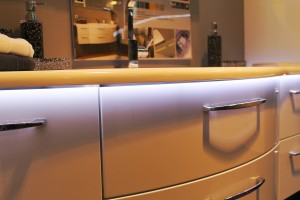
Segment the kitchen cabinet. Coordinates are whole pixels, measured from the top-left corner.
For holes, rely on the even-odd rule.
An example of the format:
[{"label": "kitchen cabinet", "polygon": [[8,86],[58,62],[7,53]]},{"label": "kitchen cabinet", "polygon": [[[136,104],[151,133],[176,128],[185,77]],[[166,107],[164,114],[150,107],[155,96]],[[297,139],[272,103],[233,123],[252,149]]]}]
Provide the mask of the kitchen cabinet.
[{"label": "kitchen cabinet", "polygon": [[0,89],[0,200],[21,200],[34,199],[51,200],[55,199],[74,200],[124,199],[129,200],[155,200],[159,199],[216,200],[245,195],[241,199],[283,200],[299,191],[299,155],[300,149],[298,105],[299,75],[290,75],[286,76],[235,80],[164,83],[111,84],[93,85],[14,89]]},{"label": "kitchen cabinet", "polygon": [[279,76],[279,100],[278,104],[279,120],[278,126],[280,143],[279,141],[279,157],[277,165],[278,165],[278,200],[285,199],[296,193],[300,190],[300,157],[296,154],[300,152],[300,85],[300,76],[298,75]]},{"label": "kitchen cabinet", "polygon": [[[1,112],[0,119],[1,128],[0,135],[0,199],[5,200],[51,200],[55,199],[74,200],[80,200],[84,199],[93,200],[98,200],[102,198],[101,187],[100,161],[99,120],[99,113],[98,90],[97,86],[88,86],[84,87],[68,87],[20,89],[0,90],[0,108]],[[24,125],[33,127],[22,128]]]},{"label": "kitchen cabinet", "polygon": [[276,125],[276,98],[277,78],[265,78],[263,79],[252,79],[185,83],[124,85],[106,86],[100,88],[101,115],[102,125],[102,149],[104,198],[112,198],[130,195],[169,187],[221,173],[249,162],[266,153],[277,144]]}]

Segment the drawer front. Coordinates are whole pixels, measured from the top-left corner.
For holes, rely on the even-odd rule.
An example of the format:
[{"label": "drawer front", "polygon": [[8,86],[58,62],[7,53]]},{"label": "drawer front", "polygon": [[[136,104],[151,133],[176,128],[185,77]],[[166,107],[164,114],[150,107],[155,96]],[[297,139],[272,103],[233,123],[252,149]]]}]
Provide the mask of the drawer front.
[{"label": "drawer front", "polygon": [[78,44],[97,44],[110,43],[115,41],[115,38],[111,35],[112,36],[106,35],[78,35]]},{"label": "drawer front", "polygon": [[113,27],[90,27],[90,33],[93,34],[98,34],[102,35],[100,34],[107,35],[113,35],[113,33],[115,30],[115,28]]},{"label": "drawer front", "polygon": [[4,200],[8,200],[12,199],[17,200],[35,200],[39,199],[43,200],[64,199],[80,200],[85,199],[94,200],[98,200],[101,195],[99,137],[99,122],[98,87],[81,87],[77,88],[60,88],[36,89],[4,90],[0,91],[0,108],[1,112],[0,119],[0,124],[31,122],[37,119],[47,119],[46,125],[14,130],[0,131],[0,199]]},{"label": "drawer front", "polygon": [[284,199],[299,191],[300,191],[300,135],[296,135],[288,139],[281,141],[279,147],[279,152],[278,175],[279,199]]},{"label": "drawer front", "polygon": [[172,187],[146,193],[129,196],[121,199],[126,200],[199,200],[220,200],[229,199],[231,200],[240,198],[244,200],[252,200],[256,199],[267,200],[275,200],[276,199],[275,173],[274,166],[276,154],[274,152],[275,149],[267,154],[256,160],[239,167],[213,176],[183,184]]},{"label": "drawer front", "polygon": [[107,43],[114,42],[115,40],[115,39],[112,35],[111,37],[109,36],[97,36],[93,35],[91,36],[90,37],[90,43],[92,44],[96,44]]},{"label": "drawer front", "polygon": [[[100,88],[102,129],[103,144],[102,148],[103,158],[104,192],[105,197],[121,196],[168,186],[196,179],[223,171],[247,162],[270,150],[276,144],[275,123],[275,92],[276,78],[271,78],[262,79],[187,83],[149,85],[117,86]],[[240,109],[213,111],[205,111],[205,108],[215,105],[225,104],[232,105],[235,101],[245,102],[259,97],[266,99],[265,103],[255,106]]]},{"label": "drawer front", "polygon": [[77,25],[77,31],[78,35],[88,35],[91,31],[90,32],[89,27],[78,27]]},{"label": "drawer front", "polygon": [[78,37],[78,44],[90,44],[90,36],[88,35],[78,35],[77,39]]},{"label": "drawer front", "polygon": [[280,139],[283,139],[297,134],[300,133],[300,92],[299,94],[300,88],[300,76],[298,75],[290,75],[286,76],[282,76],[278,78],[280,78],[280,85],[279,89],[280,93],[279,102],[279,133]]}]

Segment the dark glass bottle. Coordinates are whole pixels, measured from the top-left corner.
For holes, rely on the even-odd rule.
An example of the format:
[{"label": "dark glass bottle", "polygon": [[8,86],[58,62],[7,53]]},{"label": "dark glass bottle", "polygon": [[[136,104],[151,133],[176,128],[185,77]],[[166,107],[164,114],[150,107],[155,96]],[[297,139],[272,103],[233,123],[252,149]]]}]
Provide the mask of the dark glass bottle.
[{"label": "dark glass bottle", "polygon": [[20,25],[21,31],[21,37],[29,42],[32,46],[34,50],[34,58],[44,58],[43,41],[43,32],[42,23],[38,21],[28,20],[30,21],[21,21]]},{"label": "dark glass bottle", "polygon": [[12,29],[2,28],[0,28],[0,33],[5,35],[9,37],[12,37]]},{"label": "dark glass bottle", "polygon": [[42,22],[37,19],[35,11],[35,7],[38,5],[45,5],[45,3],[36,3],[36,1],[26,1],[26,9],[27,11],[26,20],[20,20],[21,37],[29,42],[32,46],[34,50],[34,58],[44,58],[43,37],[43,27]]},{"label": "dark glass bottle", "polygon": [[218,32],[218,26],[216,22],[213,22],[212,25],[212,31],[211,35],[208,36],[208,66],[222,66],[222,39]]}]

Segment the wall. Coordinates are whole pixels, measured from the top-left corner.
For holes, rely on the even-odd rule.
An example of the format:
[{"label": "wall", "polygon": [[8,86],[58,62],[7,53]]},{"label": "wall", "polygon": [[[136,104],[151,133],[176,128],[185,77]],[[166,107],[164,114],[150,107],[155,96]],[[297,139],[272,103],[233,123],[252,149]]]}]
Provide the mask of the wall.
[{"label": "wall", "polygon": [[246,58],[251,66],[254,63],[277,62],[300,62],[300,29],[299,22],[300,14],[299,10],[300,4],[300,0],[245,0],[245,52]]},{"label": "wall", "polygon": [[[206,58],[207,40],[207,36],[210,32],[210,23],[213,21],[217,21],[220,25],[220,32],[223,38],[223,58],[227,60],[239,60],[244,59],[244,48],[243,5],[243,0],[191,0],[193,52],[192,66],[201,66],[207,64]],[[37,14],[39,19],[43,21],[44,33],[44,45],[45,57],[61,57],[72,58],[72,51],[70,15],[70,6],[69,0],[50,0],[46,2],[48,6],[41,6],[37,8]],[[0,19],[0,27],[7,28],[13,28],[15,31],[14,35],[18,36],[19,21],[25,17],[25,0],[0,0],[0,12],[2,17]],[[103,65],[98,62],[92,62],[91,65]],[[159,65],[159,62],[153,61],[153,65]],[[106,64],[107,62],[99,61]]]}]

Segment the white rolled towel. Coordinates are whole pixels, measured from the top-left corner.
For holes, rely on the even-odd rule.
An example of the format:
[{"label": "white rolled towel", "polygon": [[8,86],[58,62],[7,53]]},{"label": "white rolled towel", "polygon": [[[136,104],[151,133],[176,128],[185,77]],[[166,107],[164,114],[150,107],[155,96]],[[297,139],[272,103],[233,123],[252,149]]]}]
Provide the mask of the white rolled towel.
[{"label": "white rolled towel", "polygon": [[24,39],[20,38],[11,38],[3,34],[0,34],[0,53],[11,53],[17,55],[24,56],[33,57],[34,53],[33,47],[32,46],[29,42]]}]

